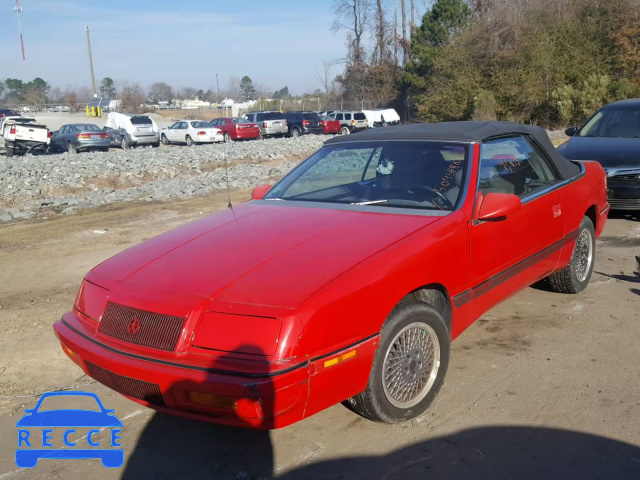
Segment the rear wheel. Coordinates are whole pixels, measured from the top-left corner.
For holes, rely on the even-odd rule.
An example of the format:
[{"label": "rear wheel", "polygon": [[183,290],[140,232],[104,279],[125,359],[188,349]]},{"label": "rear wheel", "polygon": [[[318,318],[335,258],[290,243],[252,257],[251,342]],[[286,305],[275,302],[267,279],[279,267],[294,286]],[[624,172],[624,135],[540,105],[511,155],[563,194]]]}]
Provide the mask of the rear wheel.
[{"label": "rear wheel", "polygon": [[162,144],[167,145],[169,145],[169,142],[165,134],[162,134],[161,139]]},{"label": "rear wheel", "polygon": [[345,126],[344,125],[341,129],[340,134],[342,135],[346,135],[350,134],[350,130]]},{"label": "rear wheel", "polygon": [[187,135],[185,139],[187,146],[193,146],[194,143],[192,138],[188,135]]},{"label": "rear wheel", "polygon": [[561,293],[578,293],[583,291],[587,286],[590,280],[594,266],[595,256],[595,231],[594,226],[590,218],[586,216],[582,220],[570,262],[565,268],[552,274],[548,278],[548,282],[553,291]]},{"label": "rear wheel", "polygon": [[227,132],[225,132],[224,135],[224,142],[227,143],[231,143],[232,141],[232,139],[229,133]]},{"label": "rear wheel", "polygon": [[293,128],[291,131],[291,137],[295,138],[300,136],[300,130],[296,128]]},{"label": "rear wheel", "polygon": [[416,300],[406,300],[397,305],[386,320],[380,335],[380,343],[373,362],[367,387],[365,391],[349,399],[349,403],[355,411],[372,420],[387,423],[397,423],[409,420],[422,414],[434,400],[442,385],[448,368],[450,345],[449,333],[444,320],[437,310],[423,302]]},{"label": "rear wheel", "polygon": [[6,154],[5,152],[6,157],[10,158],[14,156],[14,148],[10,146],[6,146]]}]

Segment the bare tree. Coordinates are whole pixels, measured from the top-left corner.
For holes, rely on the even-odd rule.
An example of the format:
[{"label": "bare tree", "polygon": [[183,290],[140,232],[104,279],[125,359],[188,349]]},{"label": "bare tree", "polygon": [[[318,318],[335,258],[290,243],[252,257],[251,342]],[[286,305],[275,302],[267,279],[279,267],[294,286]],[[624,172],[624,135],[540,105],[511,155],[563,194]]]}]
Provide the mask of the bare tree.
[{"label": "bare tree", "polygon": [[336,65],[336,61],[322,61],[322,71],[315,65],[316,78],[322,86],[326,94],[332,93],[333,85],[334,81],[331,75],[331,69]]},{"label": "bare tree", "polygon": [[362,38],[369,25],[369,15],[371,8],[371,0],[334,0],[334,11],[336,18],[332,27],[333,31],[345,30],[348,32],[349,52],[349,58],[352,63],[361,63],[364,59],[364,50],[362,44]]},{"label": "bare tree", "polygon": [[412,35],[414,31],[416,26],[415,21],[415,5],[414,0],[411,0],[410,5],[411,12],[410,29]]},{"label": "bare tree", "polygon": [[382,64],[386,59],[386,25],[384,11],[382,5],[382,0],[377,0],[377,48],[379,56],[379,63]]},{"label": "bare tree", "polygon": [[393,34],[394,48],[394,61],[395,65],[398,65],[398,32],[397,34],[398,26],[398,0],[395,0],[394,17],[394,30]]},{"label": "bare tree", "polygon": [[403,59],[402,63],[403,67],[406,65],[407,47],[407,42],[406,25],[407,27],[406,19],[407,21],[406,12],[406,0],[401,0],[402,27],[402,39]]}]

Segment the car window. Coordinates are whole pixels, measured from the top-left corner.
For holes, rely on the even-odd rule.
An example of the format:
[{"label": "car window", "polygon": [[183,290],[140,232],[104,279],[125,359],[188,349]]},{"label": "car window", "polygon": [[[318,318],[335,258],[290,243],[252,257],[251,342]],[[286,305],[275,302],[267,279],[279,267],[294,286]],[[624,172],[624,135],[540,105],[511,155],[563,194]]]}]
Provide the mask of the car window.
[{"label": "car window", "polygon": [[264,120],[265,116],[265,114],[264,113],[260,113],[256,115],[257,121],[261,121],[260,122]]},{"label": "car window", "polygon": [[352,116],[352,114],[350,113],[345,113],[344,116],[345,120],[351,120]]},{"label": "car window", "polygon": [[536,191],[553,184],[558,179],[539,150],[534,149],[532,145],[522,136],[485,141],[481,149],[481,153],[479,177],[479,189],[483,194],[490,193],[508,193],[524,197]]},{"label": "car window", "polygon": [[200,128],[209,128],[211,125],[209,123],[202,121],[192,121],[191,124],[192,127],[197,129]]},{"label": "car window", "polygon": [[235,117],[230,119],[233,124],[247,124],[252,123],[247,120],[248,119],[237,117]]},{"label": "car window", "polygon": [[134,125],[152,125],[152,122],[150,118],[145,116],[135,116],[131,117],[131,123]]},{"label": "car window", "polygon": [[399,142],[378,141],[359,144],[325,146],[288,175],[266,195],[265,199],[275,199],[403,207],[450,211],[454,209],[461,195],[467,160],[467,146],[442,142],[407,141]]},{"label": "car window", "polygon": [[68,127],[64,126],[56,133],[59,135],[64,135],[66,132],[67,128]]},{"label": "car window", "polygon": [[640,109],[621,106],[622,107],[608,107],[601,110],[594,115],[580,130],[579,136],[584,137],[612,137],[635,138],[640,138]]},{"label": "car window", "polygon": [[84,131],[100,131],[100,128],[97,126],[93,124],[84,124],[86,125],[81,125],[77,127]]},{"label": "car window", "polygon": [[186,122],[180,122],[179,127],[177,128],[182,129],[188,129],[188,126]]},{"label": "car window", "polygon": [[170,128],[171,129],[176,129],[180,128],[180,122],[177,122],[173,124]]},{"label": "car window", "polygon": [[316,113],[306,113],[302,115],[303,119],[316,122],[320,120],[320,118],[318,114]]},{"label": "car window", "polygon": [[343,120],[344,118],[343,114],[342,113],[338,113],[337,115],[336,113],[336,119],[339,120]]}]

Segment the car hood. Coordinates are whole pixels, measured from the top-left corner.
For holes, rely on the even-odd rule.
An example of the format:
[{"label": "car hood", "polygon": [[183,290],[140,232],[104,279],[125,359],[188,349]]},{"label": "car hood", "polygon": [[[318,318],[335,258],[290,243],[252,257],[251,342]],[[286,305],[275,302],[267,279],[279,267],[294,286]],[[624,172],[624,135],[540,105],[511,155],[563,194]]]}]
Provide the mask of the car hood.
[{"label": "car hood", "polygon": [[630,138],[581,137],[576,136],[571,138],[568,142],[558,147],[558,151],[566,158],[572,160],[595,160],[602,164],[604,168],[625,167],[636,167],[640,166],[640,139]]},{"label": "car hood", "polygon": [[184,226],[136,246],[102,263],[87,276],[88,280],[115,291],[146,289],[184,294],[189,297],[216,299],[217,301],[294,308],[320,288],[349,269],[402,238],[442,218],[438,216],[411,215],[342,210],[332,208],[291,206],[264,201],[246,203]]}]

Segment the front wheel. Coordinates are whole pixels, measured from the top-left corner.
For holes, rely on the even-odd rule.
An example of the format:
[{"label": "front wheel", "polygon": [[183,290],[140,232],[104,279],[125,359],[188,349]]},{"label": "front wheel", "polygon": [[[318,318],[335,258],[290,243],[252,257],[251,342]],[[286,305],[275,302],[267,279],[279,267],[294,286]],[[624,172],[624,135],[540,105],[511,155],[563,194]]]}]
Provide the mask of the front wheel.
[{"label": "front wheel", "polygon": [[78,152],[76,147],[72,143],[68,143],[68,149],[67,149],[69,154],[75,154]]},{"label": "front wheel", "polygon": [[391,423],[398,423],[410,420],[422,414],[434,400],[442,385],[448,368],[450,348],[450,336],[444,320],[437,310],[422,301],[408,300],[397,305],[384,323],[380,337],[380,343],[373,362],[367,387],[365,391],[348,400],[354,410],[365,417],[378,422]]},{"label": "front wheel", "polygon": [[581,222],[570,262],[566,267],[559,271],[555,272],[548,277],[548,281],[553,291],[560,293],[570,293],[574,294],[582,292],[587,286],[590,280],[594,266],[595,256],[595,231],[594,226],[590,218],[585,216]]}]

